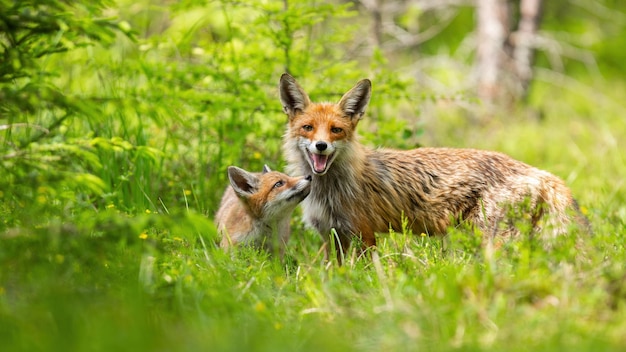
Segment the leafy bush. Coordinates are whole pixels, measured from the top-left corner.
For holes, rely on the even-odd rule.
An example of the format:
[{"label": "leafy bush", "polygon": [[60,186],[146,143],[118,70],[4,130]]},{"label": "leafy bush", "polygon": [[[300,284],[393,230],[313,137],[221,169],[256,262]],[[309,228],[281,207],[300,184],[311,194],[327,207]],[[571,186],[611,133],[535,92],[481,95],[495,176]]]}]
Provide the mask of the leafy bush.
[{"label": "leafy bush", "polygon": [[0,117],[3,140],[0,149],[0,167],[5,171],[0,179],[1,201],[4,221],[0,228],[24,225],[40,225],[75,208],[87,207],[104,193],[106,186],[96,172],[102,167],[92,140],[83,136],[75,137],[67,133],[67,126],[78,120],[96,120],[100,112],[95,97],[61,89],[55,81],[63,73],[63,67],[51,64],[52,58],[81,48],[111,43],[115,38],[115,32],[123,33],[126,28],[123,23],[100,17],[100,12],[104,5],[101,1],[82,4],[74,4],[57,1],[19,2],[3,1],[0,6],[0,56]]}]

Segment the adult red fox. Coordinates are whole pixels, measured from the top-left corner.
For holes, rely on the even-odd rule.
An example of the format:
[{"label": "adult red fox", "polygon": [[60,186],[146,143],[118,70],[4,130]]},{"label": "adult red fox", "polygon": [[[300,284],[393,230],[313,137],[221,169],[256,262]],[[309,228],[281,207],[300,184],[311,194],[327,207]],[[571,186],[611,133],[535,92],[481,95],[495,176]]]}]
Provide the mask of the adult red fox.
[{"label": "adult red fox", "polygon": [[219,232],[222,236],[221,247],[226,248],[234,245],[245,244],[279,253],[281,257],[284,253],[285,246],[290,236],[290,218],[294,209],[310,193],[311,176],[301,177],[291,177],[283,173],[272,171],[265,165],[262,173],[251,173],[234,166],[228,167],[228,174],[230,182],[222,199],[220,207],[215,217],[216,224]]},{"label": "adult red fox", "polygon": [[403,215],[413,233],[444,234],[449,227],[461,221],[467,221],[487,235],[516,232],[514,224],[506,218],[511,205],[527,205],[533,229],[540,230],[540,217],[547,216],[542,225],[556,234],[565,233],[573,217],[585,227],[585,220],[564,181],[549,173],[535,168],[497,152],[468,149],[436,148],[421,148],[405,151],[386,149],[370,149],[359,143],[356,128],[363,116],[371,94],[371,82],[366,79],[360,81],[336,103],[313,103],[305,92],[292,76],[284,73],[280,79],[279,92],[284,111],[289,117],[283,145],[289,173],[312,176],[311,194],[303,201],[303,214],[305,222],[315,228],[326,241],[332,229],[336,231],[336,248],[345,250],[354,238],[360,238],[365,246],[374,246],[376,242],[375,233],[401,229]]}]

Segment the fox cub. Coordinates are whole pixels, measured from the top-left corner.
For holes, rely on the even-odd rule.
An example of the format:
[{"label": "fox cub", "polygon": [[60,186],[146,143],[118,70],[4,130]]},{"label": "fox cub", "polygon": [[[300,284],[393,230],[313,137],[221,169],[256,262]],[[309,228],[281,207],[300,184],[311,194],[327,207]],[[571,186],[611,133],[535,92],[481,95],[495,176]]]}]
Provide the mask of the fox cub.
[{"label": "fox cub", "polygon": [[507,212],[511,205],[525,204],[530,207],[529,217],[535,231],[540,229],[540,218],[547,215],[542,224],[556,234],[566,232],[572,217],[585,227],[586,222],[570,192],[562,180],[551,174],[528,165],[497,152],[468,149],[434,148],[421,148],[405,151],[386,149],[370,149],[359,143],[356,128],[363,116],[371,95],[371,82],[366,79],[360,81],[336,103],[313,103],[305,92],[292,76],[283,73],[279,86],[280,99],[288,120],[283,146],[289,173],[312,176],[312,192],[303,203],[303,213],[305,222],[316,229],[326,241],[332,228],[336,231],[336,248],[345,250],[354,238],[360,238],[365,246],[376,245],[375,233],[401,229],[401,218],[405,217],[413,233],[444,234],[448,228],[462,221],[467,221],[487,235],[517,232],[511,221],[507,222]]},{"label": "fox cub", "polygon": [[292,212],[300,202],[308,196],[311,188],[311,176],[301,177],[291,177],[283,173],[272,171],[265,165],[262,173],[251,173],[234,166],[228,167],[228,173],[230,184],[226,190],[215,218],[218,231],[222,237],[221,247],[226,248],[241,244],[249,245],[267,250],[271,253],[278,252],[282,257],[287,242],[290,236],[290,220]]}]

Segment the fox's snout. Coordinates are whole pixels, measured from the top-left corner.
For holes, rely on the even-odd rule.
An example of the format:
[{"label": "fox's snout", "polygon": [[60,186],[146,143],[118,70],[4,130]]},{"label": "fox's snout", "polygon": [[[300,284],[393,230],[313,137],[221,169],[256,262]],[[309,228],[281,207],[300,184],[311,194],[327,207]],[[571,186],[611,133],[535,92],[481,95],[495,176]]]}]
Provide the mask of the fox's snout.
[{"label": "fox's snout", "polygon": [[309,142],[308,146],[305,146],[303,152],[307,158],[313,172],[318,175],[322,175],[326,173],[335,156],[336,149],[333,144],[323,140],[315,140]]},{"label": "fox's snout", "polygon": [[328,144],[326,142],[322,141],[318,141],[315,143],[315,147],[318,151],[322,152],[324,151],[328,148]]},{"label": "fox's snout", "polygon": [[308,176],[301,177],[293,187],[284,193],[286,200],[291,203],[295,202],[296,204],[300,202],[306,198],[310,194],[312,177],[311,175],[306,175]]},{"label": "fox's snout", "polygon": [[312,175],[305,175],[297,184],[296,189],[298,189],[303,195],[305,199],[310,192],[312,179]]},{"label": "fox's snout", "polygon": [[325,140],[320,139],[316,140],[312,140],[308,142],[308,144],[307,148],[309,152],[315,154],[328,155],[332,154],[335,150],[335,146],[330,142],[329,142]]}]

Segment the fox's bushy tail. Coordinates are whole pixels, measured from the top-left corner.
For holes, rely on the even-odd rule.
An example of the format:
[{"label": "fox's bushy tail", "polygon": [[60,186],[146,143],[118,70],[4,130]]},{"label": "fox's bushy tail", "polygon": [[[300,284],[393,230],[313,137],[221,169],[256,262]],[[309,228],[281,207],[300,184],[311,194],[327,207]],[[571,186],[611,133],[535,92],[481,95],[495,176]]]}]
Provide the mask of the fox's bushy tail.
[{"label": "fox's bushy tail", "polygon": [[545,226],[554,236],[565,234],[570,231],[572,227],[576,227],[581,233],[591,233],[591,227],[588,219],[583,213],[576,200],[572,197],[571,192],[567,186],[559,179],[551,175],[542,179],[539,197],[545,208],[546,214]]}]

